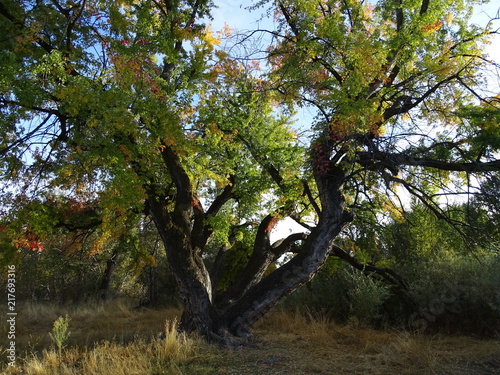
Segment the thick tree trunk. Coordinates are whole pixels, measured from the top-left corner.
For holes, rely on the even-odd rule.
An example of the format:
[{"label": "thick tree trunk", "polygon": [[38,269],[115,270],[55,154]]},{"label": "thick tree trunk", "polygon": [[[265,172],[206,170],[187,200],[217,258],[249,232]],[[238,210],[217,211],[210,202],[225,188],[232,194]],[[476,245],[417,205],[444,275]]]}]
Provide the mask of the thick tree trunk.
[{"label": "thick tree trunk", "polygon": [[252,255],[239,279],[222,300],[221,306],[215,306],[212,295],[213,289],[211,279],[202,258],[202,253],[211,231],[210,227],[204,222],[207,216],[214,215],[231,196],[231,183],[205,213],[196,197],[189,177],[183,167],[177,154],[166,144],[161,153],[177,188],[174,209],[169,197],[161,195],[154,184],[147,186],[149,211],[155,223],[166,249],[168,259],[179,288],[179,294],[184,307],[181,323],[181,329],[198,332],[208,339],[231,345],[238,342],[234,337],[247,337],[252,326],[280,300],[303,284],[311,280],[327,259],[333,247],[333,241],[347,223],[353,219],[345,209],[344,199],[341,189],[345,176],[341,169],[331,166],[321,169],[322,173],[316,175],[316,182],[320,193],[321,209],[318,225],[313,230],[296,256],[267,276],[263,276],[270,263],[296,241],[305,237],[292,235],[280,245],[272,246],[269,239],[269,233],[273,219],[272,215],[267,216],[262,222],[257,232]]},{"label": "thick tree trunk", "polygon": [[189,239],[180,233],[173,234],[171,230],[161,230],[160,234],[164,242],[171,268],[177,283],[179,296],[183,304],[184,310],[181,323],[182,328],[191,331],[198,331],[204,334],[212,332],[216,329],[212,321],[214,317],[214,313],[212,305],[212,288],[210,278],[201,258],[192,249]]},{"label": "thick tree trunk", "polygon": [[218,330],[218,316],[212,304],[212,288],[209,274],[199,254],[199,250],[192,247],[191,240],[185,232],[171,221],[160,203],[150,199],[149,204],[152,216],[164,244],[171,269],[178,286],[178,293],[184,308],[180,328],[187,331],[195,331],[210,339]]},{"label": "thick tree trunk", "polygon": [[322,209],[318,224],[312,231],[298,255],[253,286],[240,298],[224,311],[224,318],[229,324],[229,331],[238,336],[243,336],[248,334],[252,326],[279,301],[305,283],[311,280],[325,262],[333,248],[335,239],[345,225],[353,219],[352,214],[346,211],[344,199],[341,188],[345,178],[344,171],[337,167],[328,165],[321,174],[315,176],[320,195]]}]

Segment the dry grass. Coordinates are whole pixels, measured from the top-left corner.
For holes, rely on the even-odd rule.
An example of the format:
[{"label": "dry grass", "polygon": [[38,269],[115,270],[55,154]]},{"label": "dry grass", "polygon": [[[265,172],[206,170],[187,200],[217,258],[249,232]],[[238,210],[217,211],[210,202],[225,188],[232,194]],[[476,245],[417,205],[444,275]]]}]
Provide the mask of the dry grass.
[{"label": "dry grass", "polygon": [[[267,316],[255,329],[255,347],[230,350],[208,345],[200,340],[176,332],[179,310],[134,310],[126,302],[118,301],[107,305],[99,305],[80,308],[60,308],[52,306],[24,306],[19,308],[16,343],[18,352],[17,367],[13,369],[3,366],[0,370],[7,374],[66,375],[197,374],[426,374],[488,375],[500,373],[500,342],[492,340],[480,340],[467,337],[433,336],[416,335],[400,331],[381,331],[355,326],[336,326],[326,319],[306,317],[298,313],[275,312]],[[49,333],[55,320],[67,313],[71,319],[70,324],[71,335],[66,349],[59,355],[50,340]],[[157,334],[162,331],[165,337],[160,339]]]},{"label": "dry grass", "polygon": [[[177,317],[181,314],[179,310],[132,309],[130,305],[124,301],[117,301],[104,305],[64,308],[46,305],[28,305],[18,308],[18,323],[16,327],[16,348],[19,354],[16,368],[2,368],[7,374],[54,375],[141,374],[176,374],[178,365],[190,359],[195,355],[195,343],[204,344],[197,340],[177,332]],[[59,355],[51,340],[49,334],[56,319],[64,314],[69,314],[71,332],[66,349]],[[163,330],[163,338],[158,337]]]}]

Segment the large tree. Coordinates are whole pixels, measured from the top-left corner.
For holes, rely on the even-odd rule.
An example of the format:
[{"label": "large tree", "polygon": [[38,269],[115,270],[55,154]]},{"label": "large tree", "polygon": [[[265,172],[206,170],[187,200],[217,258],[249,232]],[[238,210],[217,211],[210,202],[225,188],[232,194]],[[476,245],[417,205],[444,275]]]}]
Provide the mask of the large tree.
[{"label": "large tree", "polygon": [[[385,191],[395,191],[397,183],[440,214],[437,189],[459,184],[473,174],[482,175],[499,171],[498,148],[498,100],[482,97],[480,72],[488,61],[480,49],[491,30],[468,25],[469,4],[461,1],[434,0],[414,1],[382,1],[372,4],[361,1],[261,1],[258,5],[268,5],[277,19],[277,30],[254,31],[269,35],[266,70],[253,63],[239,62],[217,46],[220,37],[204,25],[214,4],[206,0],[142,0],[17,1],[5,0],[0,3],[2,62],[0,97],[2,138],[0,150],[5,213],[3,237],[48,235],[51,229],[40,225],[43,214],[16,224],[15,212],[31,200],[49,201],[58,195],[96,203],[101,236],[94,246],[103,248],[115,230],[124,232],[129,214],[150,216],[164,243],[184,307],[182,326],[222,342],[247,335],[252,325],[285,296],[312,278],[330,255],[338,256],[359,267],[356,258],[333,243],[359,209],[383,203],[390,207]],[[318,112],[303,140],[289,124],[296,105],[312,105]],[[289,216],[308,230],[271,243],[271,232],[278,219]],[[224,283],[219,282],[231,251],[244,251],[237,274]],[[278,267],[271,267],[286,252],[295,254]],[[252,42],[252,34],[237,43]],[[482,106],[470,107],[480,97]]]}]

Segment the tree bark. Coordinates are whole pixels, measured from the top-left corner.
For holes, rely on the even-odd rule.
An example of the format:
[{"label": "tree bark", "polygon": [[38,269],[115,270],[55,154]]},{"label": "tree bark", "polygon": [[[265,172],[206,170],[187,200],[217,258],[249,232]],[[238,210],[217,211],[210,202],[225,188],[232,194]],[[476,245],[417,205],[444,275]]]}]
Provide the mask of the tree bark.
[{"label": "tree bark", "polygon": [[325,262],[333,248],[335,239],[345,225],[352,220],[352,215],[345,210],[344,199],[341,189],[345,174],[339,169],[330,169],[327,173],[316,177],[321,199],[322,209],[318,224],[308,237],[300,253],[249,289],[245,294],[224,311],[224,318],[229,324],[229,331],[236,336],[247,336],[252,326],[284,297],[292,292],[305,283],[311,280]]},{"label": "tree bark", "polygon": [[210,278],[207,270],[200,255],[195,252],[191,245],[191,238],[179,228],[167,221],[162,209],[161,205],[154,202],[149,202],[151,213],[165,247],[171,270],[176,280],[178,287],[179,296],[182,302],[184,309],[181,321],[181,328],[187,331],[196,331],[209,338],[218,328],[215,323],[217,314],[216,314],[212,305],[212,288]]},{"label": "tree bark", "polygon": [[112,276],[116,267],[119,258],[119,254],[116,248],[112,254],[110,258],[106,263],[106,268],[101,281],[98,294],[100,299],[104,301],[108,299]]},{"label": "tree bark", "polygon": [[[202,253],[211,231],[204,222],[207,216],[195,195],[189,178],[174,150],[165,145],[162,152],[164,161],[177,189],[174,208],[170,199],[160,194],[161,189],[155,189],[154,185],[147,186],[148,208],[166,249],[167,256],[179,289],[179,295],[184,307],[180,328],[189,331],[195,331],[208,339],[229,345],[240,344],[239,338],[248,336],[253,325],[284,297],[313,278],[329,256],[333,248],[335,239],[345,225],[352,220],[352,215],[346,211],[341,187],[345,179],[345,172],[339,168],[329,165],[316,175],[316,182],[320,193],[321,211],[318,224],[308,236],[294,234],[272,247],[269,236],[274,216],[270,215],[263,219],[258,229],[251,257],[240,277],[219,306],[214,303],[212,280],[202,258]],[[305,241],[299,253],[285,264],[264,277],[265,271],[274,260],[299,240]],[[222,194],[229,199],[230,190]],[[210,209],[206,213],[214,214]]]}]

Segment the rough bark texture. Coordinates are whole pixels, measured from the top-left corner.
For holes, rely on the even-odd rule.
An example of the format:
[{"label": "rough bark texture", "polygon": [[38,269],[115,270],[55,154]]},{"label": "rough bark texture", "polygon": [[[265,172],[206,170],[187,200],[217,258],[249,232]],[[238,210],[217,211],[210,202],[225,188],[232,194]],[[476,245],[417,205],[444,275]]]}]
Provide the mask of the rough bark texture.
[{"label": "rough bark texture", "polygon": [[[195,331],[210,339],[229,345],[240,342],[234,337],[247,337],[253,325],[285,296],[312,279],[330,255],[334,245],[333,241],[343,228],[352,218],[345,208],[341,187],[345,177],[343,171],[337,168],[323,169],[323,173],[316,176],[316,181],[321,197],[321,212],[318,224],[309,235],[295,234],[284,240],[272,245],[269,238],[273,215],[268,215],[259,226],[250,259],[236,282],[220,300],[220,304],[216,306],[214,302],[212,281],[201,255],[211,231],[204,223],[207,213],[214,214],[218,207],[212,207],[205,213],[195,196],[189,179],[174,151],[165,146],[163,156],[177,189],[177,195],[173,211],[170,202],[159,194],[152,185],[148,187],[148,202],[149,210],[163,241],[171,267],[179,288],[179,294],[184,307],[181,324],[181,328],[190,331]],[[265,272],[274,260],[289,249],[299,240],[305,240],[298,254],[285,264],[264,277]],[[225,190],[222,196],[229,200],[229,191]],[[221,198],[213,203],[219,207],[222,203]]]},{"label": "rough bark texture", "polygon": [[311,280],[327,259],[334,245],[333,241],[345,225],[352,220],[352,216],[345,210],[344,201],[341,189],[344,176],[341,170],[331,169],[324,174],[317,177],[317,183],[320,190],[322,207],[323,209],[320,216],[318,225],[312,231],[299,254],[248,290],[244,295],[224,311],[224,317],[229,323],[229,331],[238,336],[246,335],[252,326],[280,300],[303,284]]}]

